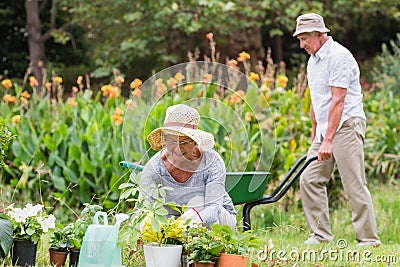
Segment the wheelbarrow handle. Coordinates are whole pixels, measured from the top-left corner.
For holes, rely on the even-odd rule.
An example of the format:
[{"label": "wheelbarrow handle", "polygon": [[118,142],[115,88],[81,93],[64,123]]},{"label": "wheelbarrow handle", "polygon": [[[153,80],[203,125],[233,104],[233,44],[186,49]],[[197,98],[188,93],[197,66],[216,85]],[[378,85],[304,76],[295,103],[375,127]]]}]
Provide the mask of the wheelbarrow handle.
[{"label": "wheelbarrow handle", "polygon": [[126,161],[120,161],[119,163],[119,167],[120,166],[124,168],[128,168],[129,170],[138,171],[142,171],[144,167],[143,165],[137,164],[132,162]]}]

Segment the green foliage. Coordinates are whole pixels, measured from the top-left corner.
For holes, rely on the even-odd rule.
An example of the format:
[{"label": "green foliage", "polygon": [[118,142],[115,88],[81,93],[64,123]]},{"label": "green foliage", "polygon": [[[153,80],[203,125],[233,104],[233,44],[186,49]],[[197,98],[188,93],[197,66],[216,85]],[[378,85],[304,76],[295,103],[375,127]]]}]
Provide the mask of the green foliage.
[{"label": "green foliage", "polygon": [[191,227],[185,232],[183,244],[184,252],[188,254],[189,263],[200,262],[216,262],[218,258],[220,253],[224,247],[222,242],[219,237],[216,236],[213,231],[205,227],[199,227]]},{"label": "green foliage", "polygon": [[0,211],[0,259],[5,258],[8,254],[12,246],[13,242],[13,232],[12,225],[10,221],[6,215]]},{"label": "green foliage", "polygon": [[[21,190],[28,188],[32,192],[41,192],[63,201],[67,204],[91,202],[92,197],[100,197],[99,201],[108,208],[113,207],[118,199],[118,185],[123,172],[116,163],[122,159],[121,132],[118,127],[111,119],[116,108],[120,106],[121,99],[106,99],[102,104],[101,95],[90,90],[86,90],[65,102],[61,100],[56,100],[46,96],[41,98],[34,93],[28,103],[17,105],[0,102],[1,114],[8,114],[9,121],[14,116],[20,116],[20,121],[15,124],[9,124],[8,128],[19,134],[10,148],[10,156],[13,167],[7,170],[6,182]],[[22,88],[18,84],[14,84],[17,97],[21,97]]]},{"label": "green foliage", "polygon": [[238,229],[233,229],[226,225],[221,225],[215,224],[210,226],[216,237],[217,237],[221,240],[226,253],[230,254],[234,254],[238,255],[247,256],[251,248],[257,249],[261,248],[260,240],[257,236],[252,230],[243,231],[243,232]]},{"label": "green foliage", "polygon": [[[166,190],[173,190],[168,187],[163,187],[160,185],[153,184],[148,187],[140,187],[141,183],[140,181],[141,173],[131,173],[129,182],[124,183],[118,188],[125,190],[121,195],[121,201],[134,202],[135,207],[129,214],[135,232],[141,232],[135,236],[140,239],[145,242],[156,243],[160,246],[167,244],[182,244],[184,228],[181,216],[176,219],[172,217],[166,218],[168,212],[166,208],[167,206],[177,211],[180,211],[174,203],[168,203],[165,201],[166,195]],[[149,196],[151,196],[151,200],[150,202]]]},{"label": "green foliage", "polygon": [[57,223],[55,228],[54,231],[50,237],[50,247],[52,250],[61,251],[68,251],[69,245],[70,234],[66,231],[65,231],[63,226],[62,225]]},{"label": "green foliage", "polygon": [[389,42],[390,46],[384,43],[382,46],[382,51],[379,55],[375,57],[375,66],[372,72],[372,77],[374,81],[381,90],[387,92],[392,92],[396,94],[400,92],[400,54],[400,33],[398,33],[395,40],[392,40]]},{"label": "green foliage", "polygon": [[6,121],[2,118],[0,116],[0,169],[6,167],[5,162],[4,164],[4,159],[6,155],[6,150],[7,152],[9,144],[15,137],[15,135],[12,135],[10,131],[8,129],[6,125]]},{"label": "green foliage", "polygon": [[390,42],[391,45],[390,50],[385,43],[382,47],[382,53],[375,58],[376,64],[372,72],[373,84],[368,86],[370,91],[365,98],[365,107],[368,120],[367,137],[365,142],[366,158],[366,167],[368,176],[376,177],[383,182],[394,182],[394,179],[400,177],[400,121],[398,115],[400,112],[400,100],[396,96],[400,91],[400,34],[398,34],[397,39]]},{"label": "green foliage", "polygon": [[73,222],[70,223],[63,228],[58,237],[58,241],[63,241],[59,243],[63,248],[66,242],[67,249],[74,249],[78,250],[81,248],[86,231],[90,224],[92,224],[92,221],[96,212],[102,210],[102,207],[98,205],[92,205],[88,203],[84,203],[84,208],[81,212],[80,217]]}]

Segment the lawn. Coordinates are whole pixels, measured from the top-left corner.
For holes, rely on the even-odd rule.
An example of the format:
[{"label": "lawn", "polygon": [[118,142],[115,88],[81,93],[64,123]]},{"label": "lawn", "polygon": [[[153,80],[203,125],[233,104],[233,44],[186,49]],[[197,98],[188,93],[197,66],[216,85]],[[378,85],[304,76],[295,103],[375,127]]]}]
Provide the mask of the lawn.
[{"label": "lawn", "polygon": [[[357,248],[351,221],[351,207],[346,203],[331,211],[331,224],[335,239],[333,244],[325,244],[309,246],[303,245],[303,241],[309,236],[307,230],[301,207],[294,205],[287,206],[284,199],[275,204],[258,206],[252,210],[252,225],[256,234],[262,239],[264,245],[263,249],[251,252],[250,263],[256,264],[260,267],[267,266],[400,266],[400,224],[399,220],[400,208],[400,199],[398,195],[398,186],[390,185],[370,185],[370,189],[373,199],[377,219],[378,229],[382,245],[378,247]],[[131,255],[132,244],[123,244],[122,248],[123,254],[123,265],[132,267],[145,266],[141,252]],[[48,243],[50,237],[44,236],[39,243],[36,266],[49,266]],[[0,267],[11,266],[9,258],[0,263]],[[237,207],[240,215],[241,208]]]}]

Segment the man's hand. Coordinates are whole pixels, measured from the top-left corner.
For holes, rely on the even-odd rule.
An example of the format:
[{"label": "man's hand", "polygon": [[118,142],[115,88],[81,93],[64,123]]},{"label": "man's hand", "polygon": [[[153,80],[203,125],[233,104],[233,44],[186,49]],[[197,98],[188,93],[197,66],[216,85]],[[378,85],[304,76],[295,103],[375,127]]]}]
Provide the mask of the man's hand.
[{"label": "man's hand", "polygon": [[332,156],[332,143],[324,140],[321,145],[318,152],[318,160],[327,160],[331,158]]}]

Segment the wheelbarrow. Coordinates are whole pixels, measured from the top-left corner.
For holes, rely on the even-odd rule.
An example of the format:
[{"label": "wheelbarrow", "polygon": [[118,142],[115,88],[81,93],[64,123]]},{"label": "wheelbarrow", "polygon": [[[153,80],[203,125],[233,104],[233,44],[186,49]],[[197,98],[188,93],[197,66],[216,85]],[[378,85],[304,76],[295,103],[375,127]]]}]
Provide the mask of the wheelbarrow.
[{"label": "wheelbarrow", "polygon": [[[294,164],[284,178],[270,194],[264,195],[267,188],[267,184],[270,172],[262,172],[258,171],[254,172],[227,172],[226,175],[225,188],[232,200],[234,205],[240,205],[244,204],[243,209],[243,225],[244,231],[252,229],[251,228],[250,210],[257,205],[274,203],[281,199],[295,182],[310,163],[318,158],[317,156],[311,157],[307,160],[307,155],[304,155]],[[126,161],[122,161],[118,163],[122,167],[135,171],[142,171],[144,166]]]}]

